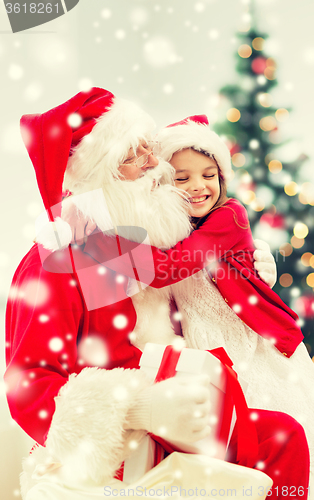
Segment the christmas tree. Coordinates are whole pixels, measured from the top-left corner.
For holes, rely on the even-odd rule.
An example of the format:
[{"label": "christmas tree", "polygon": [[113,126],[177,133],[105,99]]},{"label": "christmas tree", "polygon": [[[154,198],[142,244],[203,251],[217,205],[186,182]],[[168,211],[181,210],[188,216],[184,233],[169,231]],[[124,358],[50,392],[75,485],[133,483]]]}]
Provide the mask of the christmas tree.
[{"label": "christmas tree", "polygon": [[280,138],[280,124],[289,118],[289,109],[277,108],[270,92],[277,83],[276,72],[276,61],[263,51],[267,34],[259,33],[256,27],[248,26],[239,31],[236,58],[240,83],[223,87],[220,92],[223,111],[223,118],[215,123],[214,127],[217,133],[225,137],[231,152],[233,166],[235,174],[229,193],[242,201],[247,208],[254,237],[263,239],[269,242],[276,259],[278,271],[278,279],[274,289],[286,304],[296,311],[299,316],[299,324],[305,337],[304,341],[314,362],[314,254],[314,185],[299,178],[298,171],[307,157],[301,154],[297,160],[289,163],[281,160],[279,147],[284,145]]}]

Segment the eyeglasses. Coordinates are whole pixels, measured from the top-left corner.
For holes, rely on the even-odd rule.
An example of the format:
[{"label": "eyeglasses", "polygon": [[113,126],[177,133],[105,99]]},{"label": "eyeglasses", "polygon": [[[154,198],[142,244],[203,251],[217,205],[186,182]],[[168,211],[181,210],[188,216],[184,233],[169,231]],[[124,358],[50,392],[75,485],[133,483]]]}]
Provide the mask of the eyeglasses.
[{"label": "eyeglasses", "polygon": [[148,162],[150,154],[151,155],[158,156],[161,150],[160,143],[155,141],[151,141],[147,143],[147,147],[144,148],[146,149],[150,149],[151,151],[142,155],[135,160],[129,163],[124,163],[121,165],[131,165],[136,164],[137,168],[141,168],[145,166]]}]

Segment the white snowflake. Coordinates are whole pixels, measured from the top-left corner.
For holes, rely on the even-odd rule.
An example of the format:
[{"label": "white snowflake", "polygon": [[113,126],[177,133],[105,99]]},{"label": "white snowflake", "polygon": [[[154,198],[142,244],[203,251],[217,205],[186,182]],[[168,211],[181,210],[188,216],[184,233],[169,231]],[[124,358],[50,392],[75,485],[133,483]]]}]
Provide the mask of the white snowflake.
[{"label": "white snowflake", "polygon": [[112,15],[112,13],[110,9],[106,8],[101,11],[101,17],[104,19],[109,19]]},{"label": "white snowflake", "polygon": [[204,12],[205,8],[205,4],[201,2],[197,2],[194,6],[195,11],[199,13],[200,13]]},{"label": "white snowflake", "polygon": [[38,414],[39,418],[42,419],[46,419],[48,416],[48,412],[45,410],[40,410]]},{"label": "white snowflake", "polygon": [[208,35],[210,39],[214,40],[218,39],[220,34],[218,30],[217,29],[213,29],[209,31]]},{"label": "white snowflake", "polygon": [[258,297],[255,295],[251,295],[250,297],[249,295],[248,302],[252,305],[254,305],[258,303]]},{"label": "white snowflake", "polygon": [[9,264],[10,260],[10,259],[9,255],[3,252],[0,252],[0,267],[5,267]]},{"label": "white snowflake", "polygon": [[[45,282],[35,280],[30,280],[24,285],[23,290],[23,299],[26,304],[33,306],[43,306],[49,299],[49,289]],[[44,314],[39,316],[39,322],[45,322],[49,320],[48,316]]]},{"label": "white snowflake", "polygon": [[28,85],[25,90],[24,93],[26,100],[31,101],[35,101],[39,99],[42,96],[43,92],[43,88],[41,84],[36,82],[35,82]]},{"label": "white snowflake", "polygon": [[314,65],[314,47],[307,47],[304,52],[302,57],[305,63],[311,66]]},{"label": "white snowflake", "polygon": [[116,315],[113,320],[113,324],[115,327],[116,328],[121,329],[125,328],[128,322],[127,318],[125,315],[119,314],[120,315]]},{"label": "white snowflake", "polygon": [[174,350],[178,351],[182,351],[182,349],[186,347],[186,343],[183,337],[178,336],[173,340],[172,345],[174,349]]},{"label": "white snowflake", "polygon": [[128,443],[130,444],[128,445],[131,450],[133,450],[137,449],[139,445],[138,441],[134,440],[132,440]]},{"label": "white snowflake", "polygon": [[76,128],[80,126],[81,125],[83,120],[81,115],[80,114],[75,112],[75,113],[70,114],[68,117],[67,122],[72,128]]},{"label": "white snowflake", "polygon": [[158,428],[158,435],[162,436],[160,437],[166,436],[167,432],[167,428],[164,426],[162,426]]},{"label": "white snowflake", "polygon": [[208,422],[209,422],[209,425],[216,425],[218,423],[218,419],[219,420],[217,415],[210,415]]},{"label": "white snowflake", "polygon": [[80,357],[84,362],[90,366],[94,366],[103,367],[107,365],[109,358],[108,350],[103,340],[97,336],[90,336],[85,339],[81,341],[79,345],[78,352]]},{"label": "white snowflake", "polygon": [[173,64],[173,63],[177,62],[178,58],[175,48],[172,41],[167,37],[158,35],[150,38],[144,45],[144,57],[147,63],[151,66],[157,68],[163,68]]},{"label": "white snowflake", "polygon": [[232,308],[233,309],[235,313],[240,313],[242,309],[241,305],[239,304],[234,304]]},{"label": "white snowflake", "polygon": [[252,139],[249,143],[249,145],[250,149],[254,149],[252,150],[258,149],[258,148],[260,144],[260,142],[258,140],[254,139]]},{"label": "white snowflake", "polygon": [[147,21],[149,16],[148,15],[148,11],[144,8],[140,7],[136,7],[138,8],[135,8],[131,11],[130,16],[131,22],[138,26],[143,26]]},{"label": "white snowflake", "polygon": [[172,84],[165,84],[163,87],[163,92],[166,94],[171,94],[174,90],[174,89]]},{"label": "white snowflake", "polygon": [[79,90],[83,92],[87,92],[93,87],[93,83],[91,79],[87,78],[83,78],[79,80],[78,85]]},{"label": "white snowflake", "polygon": [[9,67],[8,76],[13,80],[19,80],[23,77],[24,73],[24,72],[23,68],[19,65],[12,63]]},{"label": "white snowflake", "polygon": [[183,474],[181,470],[180,469],[176,469],[174,472],[174,476],[177,480],[178,479],[182,478]]},{"label": "white snowflake", "polygon": [[54,352],[58,352],[62,350],[64,346],[64,343],[62,339],[58,337],[53,337],[55,338],[50,339],[49,344],[49,349]]},{"label": "white snowflake", "polygon": [[45,314],[41,314],[38,319],[39,319],[39,322],[44,323],[48,322],[50,318],[49,317],[49,316]]},{"label": "white snowflake", "polygon": [[181,321],[182,319],[182,313],[178,311],[173,314],[173,319],[176,321]]},{"label": "white snowflake", "polygon": [[126,388],[123,386],[117,386],[113,391],[113,398],[117,401],[123,401],[127,400],[128,396],[128,392]]},{"label": "white snowflake", "polygon": [[125,39],[126,35],[125,31],[121,29],[120,29],[115,32],[115,36],[118,40],[122,40]]}]

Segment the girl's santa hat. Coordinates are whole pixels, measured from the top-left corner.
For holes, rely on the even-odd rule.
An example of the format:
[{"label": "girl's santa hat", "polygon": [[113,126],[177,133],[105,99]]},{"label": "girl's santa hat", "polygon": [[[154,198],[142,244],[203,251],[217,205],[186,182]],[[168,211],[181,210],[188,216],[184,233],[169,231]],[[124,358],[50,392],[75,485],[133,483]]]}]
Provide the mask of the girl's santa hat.
[{"label": "girl's santa hat", "polygon": [[230,153],[227,146],[217,134],[210,129],[208,120],[206,115],[197,115],[188,117],[181,121],[172,124],[161,130],[158,134],[157,139],[161,147],[161,151],[160,155],[164,160],[169,161],[175,153],[184,149],[191,148],[195,150],[206,154],[213,158],[217,163],[227,184],[232,179],[232,171]]},{"label": "girl's santa hat", "polygon": [[119,177],[118,167],[127,155],[130,148],[136,148],[141,139],[149,139],[156,123],[135,104],[117,98],[110,92],[100,88],[92,88],[86,92],[80,92],[68,101],[53,109],[41,114],[23,116],[21,120],[21,128],[22,136],[35,170],[38,184],[43,201],[51,221],[60,214],[60,203],[62,199],[62,190],[68,189],[75,193],[96,189],[95,185],[100,186],[102,182],[113,182],[115,176]]}]

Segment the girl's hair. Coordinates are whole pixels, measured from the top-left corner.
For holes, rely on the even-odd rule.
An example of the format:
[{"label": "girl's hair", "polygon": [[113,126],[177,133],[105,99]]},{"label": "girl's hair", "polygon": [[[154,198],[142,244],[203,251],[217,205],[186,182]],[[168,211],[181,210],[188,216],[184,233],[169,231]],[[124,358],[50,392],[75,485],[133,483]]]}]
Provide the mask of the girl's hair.
[{"label": "girl's hair", "polygon": [[[216,162],[218,168],[219,182],[220,190],[220,194],[216,203],[209,211],[207,214],[202,217],[191,217],[192,226],[196,229],[202,225],[213,211],[223,206],[230,199],[227,195],[227,187],[225,179],[217,162],[213,154],[210,155],[209,153],[203,150],[198,150],[192,147],[193,150],[211,158]],[[244,227],[240,225],[237,219],[237,215],[231,207],[226,207],[234,212],[234,218],[237,225],[243,229],[247,229],[249,226],[249,224]]]}]

